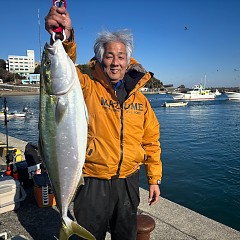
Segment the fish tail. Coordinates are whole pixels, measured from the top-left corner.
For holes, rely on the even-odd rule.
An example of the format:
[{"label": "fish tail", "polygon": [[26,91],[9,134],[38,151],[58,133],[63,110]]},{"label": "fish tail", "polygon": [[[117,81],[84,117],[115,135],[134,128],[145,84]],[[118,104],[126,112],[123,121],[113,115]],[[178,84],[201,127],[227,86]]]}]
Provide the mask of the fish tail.
[{"label": "fish tail", "polygon": [[96,239],[91,233],[81,226],[75,222],[68,218],[67,225],[65,221],[62,221],[62,226],[60,230],[59,236],[59,240],[65,240],[70,239],[68,238],[74,234],[82,238],[89,240],[96,240]]}]

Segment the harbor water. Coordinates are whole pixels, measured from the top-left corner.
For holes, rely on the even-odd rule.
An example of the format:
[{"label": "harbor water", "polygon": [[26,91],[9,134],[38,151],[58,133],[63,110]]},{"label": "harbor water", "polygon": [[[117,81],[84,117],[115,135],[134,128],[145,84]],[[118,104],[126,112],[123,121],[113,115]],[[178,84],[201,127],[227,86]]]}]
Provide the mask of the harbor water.
[{"label": "harbor water", "polygon": [[[161,195],[170,200],[235,229],[240,231],[240,202],[239,198],[240,194],[240,101],[228,101],[223,95],[212,101],[191,102],[185,107],[165,108],[161,106],[165,101],[173,101],[170,95],[153,94],[151,95],[146,95],[150,102],[161,125],[161,137],[160,137],[162,152],[161,158],[163,163],[163,177],[161,187]],[[38,112],[39,96],[10,96],[6,98],[9,111],[20,111],[26,106],[34,114],[22,119],[16,118],[9,119],[7,126],[8,134],[13,137],[37,144],[38,140]],[[147,189],[148,187],[143,169],[141,169],[141,187]],[[0,120],[0,132],[6,133],[6,127],[3,120]],[[3,98],[1,98],[2,104],[3,106]]]}]

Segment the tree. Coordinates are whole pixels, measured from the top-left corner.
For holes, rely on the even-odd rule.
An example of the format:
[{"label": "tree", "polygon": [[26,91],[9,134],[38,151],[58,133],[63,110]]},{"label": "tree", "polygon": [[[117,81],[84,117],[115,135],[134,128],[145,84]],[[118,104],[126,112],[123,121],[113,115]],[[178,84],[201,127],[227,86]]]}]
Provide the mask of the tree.
[{"label": "tree", "polygon": [[181,84],[183,85],[181,85],[177,88],[181,88],[179,89],[184,88],[185,88],[185,85]]},{"label": "tree", "polygon": [[10,72],[2,68],[0,68],[0,78],[4,80],[3,81],[4,83],[9,82],[17,82],[15,81],[20,80],[26,78],[22,76],[16,73],[16,74]]},{"label": "tree", "polygon": [[158,88],[162,88],[163,87],[163,83],[159,80],[154,77],[153,77],[147,82],[148,83],[144,86],[150,89]]},{"label": "tree", "polygon": [[17,73],[15,75],[15,79],[18,80],[25,79],[26,77],[21,75]]},{"label": "tree", "polygon": [[0,69],[5,69],[6,71],[6,64],[5,60],[1,59],[0,60]]},{"label": "tree", "polygon": [[2,68],[0,68],[0,78],[3,79],[3,82],[10,82],[14,81],[14,75],[6,70]]},{"label": "tree", "polygon": [[34,71],[34,74],[40,74],[40,65],[37,65]]}]

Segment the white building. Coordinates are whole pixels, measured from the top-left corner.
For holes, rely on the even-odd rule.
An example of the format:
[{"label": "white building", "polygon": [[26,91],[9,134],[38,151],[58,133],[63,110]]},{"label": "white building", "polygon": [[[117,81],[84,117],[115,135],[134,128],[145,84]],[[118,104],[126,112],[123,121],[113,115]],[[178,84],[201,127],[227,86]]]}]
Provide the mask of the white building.
[{"label": "white building", "polygon": [[34,73],[35,67],[35,59],[34,50],[26,50],[27,56],[23,56],[9,55],[6,64],[6,68],[9,72],[16,73],[17,73],[23,76],[27,76],[30,73]]}]

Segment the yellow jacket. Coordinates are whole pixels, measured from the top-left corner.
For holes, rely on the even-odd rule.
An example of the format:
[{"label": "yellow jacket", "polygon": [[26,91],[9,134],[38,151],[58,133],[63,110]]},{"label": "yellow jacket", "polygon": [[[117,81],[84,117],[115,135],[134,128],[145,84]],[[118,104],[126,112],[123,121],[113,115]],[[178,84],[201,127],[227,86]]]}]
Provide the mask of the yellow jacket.
[{"label": "yellow jacket", "polygon": [[[159,127],[159,123],[147,99],[139,90],[153,76],[149,73],[144,73],[133,89],[121,107],[119,103],[111,84],[106,77],[99,64],[96,60],[92,60],[89,64],[91,70],[92,80],[88,75],[84,74],[76,67],[78,75],[82,87],[85,100],[88,109],[89,119],[88,141],[86,155],[86,159],[83,171],[85,176],[94,177],[104,179],[110,179],[115,177],[124,178],[133,173],[140,168],[140,164],[144,164],[149,184],[158,184],[162,176],[162,163],[159,156],[161,152],[159,140],[160,134]],[[75,63],[76,57],[76,43],[73,41],[64,43],[65,50]],[[132,59],[128,69],[139,65],[136,60]]]}]

